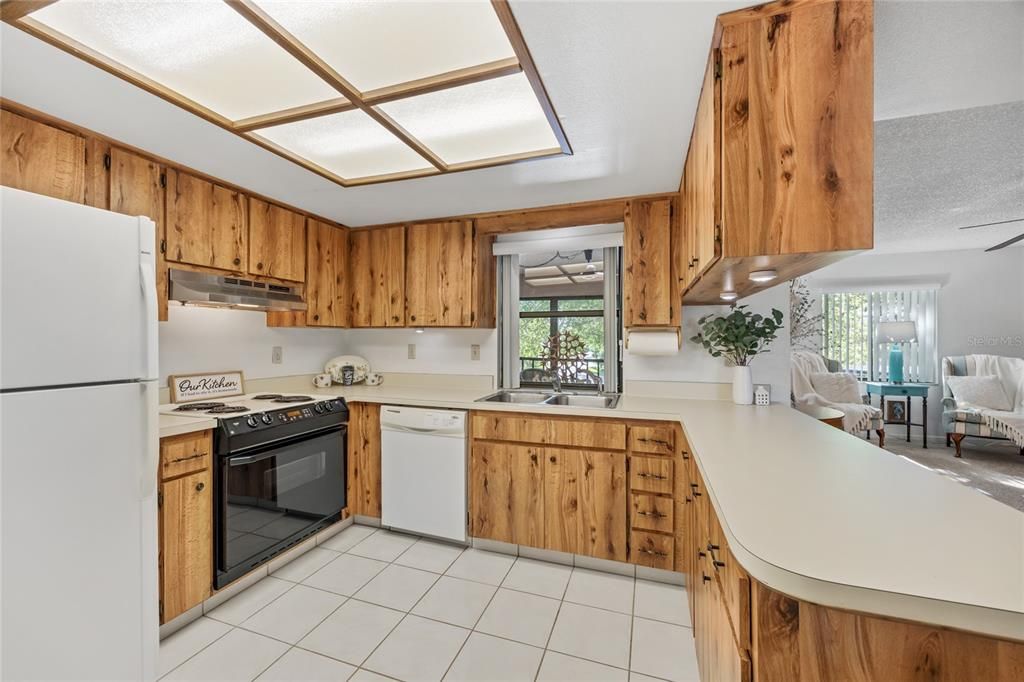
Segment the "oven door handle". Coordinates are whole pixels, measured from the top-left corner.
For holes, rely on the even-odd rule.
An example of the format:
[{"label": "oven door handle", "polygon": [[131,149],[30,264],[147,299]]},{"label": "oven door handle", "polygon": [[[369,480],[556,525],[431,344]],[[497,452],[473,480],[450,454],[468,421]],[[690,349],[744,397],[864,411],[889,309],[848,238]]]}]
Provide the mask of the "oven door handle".
[{"label": "oven door handle", "polygon": [[259,461],[277,456],[280,454],[277,450],[259,455],[255,455],[235,457],[228,457],[228,465],[232,467],[247,465]]}]

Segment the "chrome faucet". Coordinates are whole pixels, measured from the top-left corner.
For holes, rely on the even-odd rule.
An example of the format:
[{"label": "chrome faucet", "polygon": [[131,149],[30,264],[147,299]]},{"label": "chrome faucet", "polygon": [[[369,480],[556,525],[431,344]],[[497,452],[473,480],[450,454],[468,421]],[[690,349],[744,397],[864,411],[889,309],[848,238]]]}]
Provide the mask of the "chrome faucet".
[{"label": "chrome faucet", "polygon": [[553,391],[557,393],[562,393],[562,381],[557,371],[551,372],[549,374],[551,380]]},{"label": "chrome faucet", "polygon": [[597,390],[598,394],[603,394],[605,391],[605,383],[603,377],[597,377]]}]

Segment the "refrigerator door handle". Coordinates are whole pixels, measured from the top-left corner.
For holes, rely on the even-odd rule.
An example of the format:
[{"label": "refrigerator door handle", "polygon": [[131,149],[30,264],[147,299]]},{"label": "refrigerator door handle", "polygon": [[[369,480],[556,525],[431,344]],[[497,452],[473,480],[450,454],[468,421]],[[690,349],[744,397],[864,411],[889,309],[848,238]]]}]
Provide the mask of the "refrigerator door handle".
[{"label": "refrigerator door handle", "polygon": [[156,496],[159,471],[159,417],[158,413],[159,393],[159,388],[156,381],[145,381],[139,383],[143,392],[143,417],[145,425],[144,432],[144,443],[141,450],[142,462],[140,469],[140,495],[143,500]]},{"label": "refrigerator door handle", "polygon": [[156,277],[154,263],[143,260],[140,264],[140,280],[145,302],[145,310],[146,318],[144,326],[145,362],[145,379],[155,379],[159,376],[158,361],[157,308]]}]

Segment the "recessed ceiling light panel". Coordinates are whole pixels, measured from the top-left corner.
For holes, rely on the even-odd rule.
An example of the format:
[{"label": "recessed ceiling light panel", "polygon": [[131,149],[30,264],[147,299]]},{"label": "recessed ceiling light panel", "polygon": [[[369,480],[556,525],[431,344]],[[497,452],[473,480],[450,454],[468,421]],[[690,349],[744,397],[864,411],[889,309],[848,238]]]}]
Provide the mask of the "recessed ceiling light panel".
[{"label": "recessed ceiling light panel", "polygon": [[449,164],[455,164],[511,155],[545,151],[560,152],[559,144],[531,86],[525,75],[520,73],[387,103],[378,107]]},{"label": "recessed ceiling light panel", "polygon": [[558,277],[552,277],[527,280],[530,286],[549,286],[565,284],[573,284],[572,280],[566,276],[560,276]]},{"label": "recessed ceiling light panel", "polygon": [[34,11],[29,18],[70,38],[87,48],[230,120],[236,120],[337,97],[337,92],[223,2],[219,0],[202,0],[187,2],[166,0],[81,2],[63,0]]},{"label": "recessed ceiling light panel", "polygon": [[255,0],[262,9],[362,92],[513,57],[515,53],[493,9],[487,0],[462,0],[458,2],[413,2],[409,0]]},{"label": "recessed ceiling light panel", "polygon": [[255,134],[345,179],[353,179],[433,168],[428,162],[362,111],[354,110],[257,130]]}]

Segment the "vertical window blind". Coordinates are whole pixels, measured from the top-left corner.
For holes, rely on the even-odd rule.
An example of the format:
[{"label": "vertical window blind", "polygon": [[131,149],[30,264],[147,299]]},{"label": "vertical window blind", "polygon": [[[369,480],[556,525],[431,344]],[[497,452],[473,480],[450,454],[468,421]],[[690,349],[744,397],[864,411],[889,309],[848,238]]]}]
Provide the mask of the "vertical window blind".
[{"label": "vertical window blind", "polygon": [[888,381],[888,356],[891,344],[877,340],[876,335],[879,321],[908,320],[916,322],[917,342],[901,344],[904,355],[904,372],[907,382],[935,382],[938,376],[937,331],[937,289],[915,289],[909,290],[866,291],[847,291],[822,294],[822,356],[839,364],[840,368],[866,381]]}]

